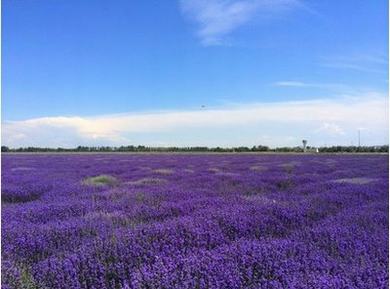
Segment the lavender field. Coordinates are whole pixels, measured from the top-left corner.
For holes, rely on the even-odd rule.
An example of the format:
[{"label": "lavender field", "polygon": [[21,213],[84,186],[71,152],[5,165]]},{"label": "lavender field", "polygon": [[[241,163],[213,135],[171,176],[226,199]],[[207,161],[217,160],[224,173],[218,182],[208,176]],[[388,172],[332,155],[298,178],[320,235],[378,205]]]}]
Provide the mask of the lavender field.
[{"label": "lavender field", "polygon": [[388,155],[281,155],[241,154],[237,155],[187,154],[80,154],[14,155],[2,155],[2,288],[104,289],[147,288],[376,288],[388,288]]}]

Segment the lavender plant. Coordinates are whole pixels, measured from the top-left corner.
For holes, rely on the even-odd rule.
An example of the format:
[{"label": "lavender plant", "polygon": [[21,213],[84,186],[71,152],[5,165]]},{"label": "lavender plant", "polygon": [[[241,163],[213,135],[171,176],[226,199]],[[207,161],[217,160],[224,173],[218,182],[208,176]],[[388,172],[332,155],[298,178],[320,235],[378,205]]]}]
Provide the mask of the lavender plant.
[{"label": "lavender plant", "polygon": [[71,155],[49,154],[45,155],[2,155],[2,288],[106,289],[157,288],[388,288],[388,157],[384,155],[179,155],[116,154]]}]

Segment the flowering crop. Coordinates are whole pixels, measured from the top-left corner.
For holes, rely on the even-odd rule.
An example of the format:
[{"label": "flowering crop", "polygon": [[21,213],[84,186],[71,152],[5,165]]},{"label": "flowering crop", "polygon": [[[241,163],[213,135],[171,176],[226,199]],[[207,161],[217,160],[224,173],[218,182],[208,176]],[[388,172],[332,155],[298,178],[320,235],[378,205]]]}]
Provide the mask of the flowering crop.
[{"label": "flowering crop", "polygon": [[153,288],[314,288],[388,288],[388,160],[386,155],[281,155],[241,154],[237,155],[187,154],[49,154],[45,155],[2,155],[2,288],[104,289]]}]

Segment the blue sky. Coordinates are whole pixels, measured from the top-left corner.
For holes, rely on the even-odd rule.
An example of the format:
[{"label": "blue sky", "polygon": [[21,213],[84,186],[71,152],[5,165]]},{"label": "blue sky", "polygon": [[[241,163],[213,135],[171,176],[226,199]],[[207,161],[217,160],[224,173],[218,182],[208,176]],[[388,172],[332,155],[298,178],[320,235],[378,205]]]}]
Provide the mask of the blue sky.
[{"label": "blue sky", "polygon": [[4,0],[2,10],[2,127],[3,143],[12,146],[37,145],[46,146],[107,145],[145,144],[150,145],[251,145],[263,143],[271,146],[299,144],[302,138],[308,138],[311,145],[356,144],[356,131],[361,128],[364,144],[380,144],[388,142],[388,12],[387,1],[345,0],[341,1],[269,0],[232,0],[130,1],[28,0],[18,1]]}]

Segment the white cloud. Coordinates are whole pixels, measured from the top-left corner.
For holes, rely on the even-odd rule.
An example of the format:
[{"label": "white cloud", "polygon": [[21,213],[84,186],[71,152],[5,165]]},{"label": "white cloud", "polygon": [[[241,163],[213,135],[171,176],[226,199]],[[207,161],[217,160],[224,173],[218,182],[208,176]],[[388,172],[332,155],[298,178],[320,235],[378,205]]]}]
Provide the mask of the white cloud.
[{"label": "white cloud", "polygon": [[206,46],[213,45],[219,45],[223,43],[224,37],[238,28],[254,19],[259,17],[268,18],[272,15],[299,5],[301,6],[299,0],[180,0],[182,12],[192,20],[199,26],[197,32],[202,44]]},{"label": "white cloud", "polygon": [[321,64],[323,67],[340,69],[353,70],[363,72],[387,73],[388,61],[388,57],[381,54],[375,53],[367,54],[369,53],[352,53],[346,56],[342,55],[324,58]]},{"label": "white cloud", "polygon": [[312,85],[310,84],[298,81],[277,81],[279,82],[275,82],[273,85],[277,86],[286,87],[311,87]]},{"label": "white cloud", "polygon": [[323,123],[321,127],[316,131],[319,132],[325,132],[331,135],[342,135],[346,133],[344,131],[338,124],[325,122],[326,123]]},{"label": "white cloud", "polygon": [[324,90],[332,91],[338,94],[342,93],[349,94],[363,94],[369,90],[362,88],[357,87],[355,86],[351,86],[339,83],[325,83],[309,82],[305,82],[293,80],[287,80],[283,81],[279,81],[272,83],[273,86],[285,88],[314,88]]},{"label": "white cloud", "polygon": [[[345,131],[351,131],[355,134],[357,128],[364,127],[380,138],[381,142],[386,140],[388,128],[387,96],[371,93],[358,97],[347,97],[337,100],[315,100],[288,102],[246,104],[205,110],[174,111],[149,113],[135,113],[90,117],[47,117],[18,121],[5,121],[2,125],[3,144],[13,147],[24,146],[55,146],[70,147],[80,145],[107,145],[142,144],[155,145],[159,143],[169,143],[173,145],[183,145],[202,144],[206,145],[222,143],[228,145],[253,143],[257,140],[259,135],[269,135],[274,141],[273,145],[281,145],[280,141],[289,135],[298,136],[302,133],[320,139],[322,134],[318,133],[318,127],[322,127],[322,133],[332,132],[338,134]],[[273,142],[267,138],[267,143]]]}]

